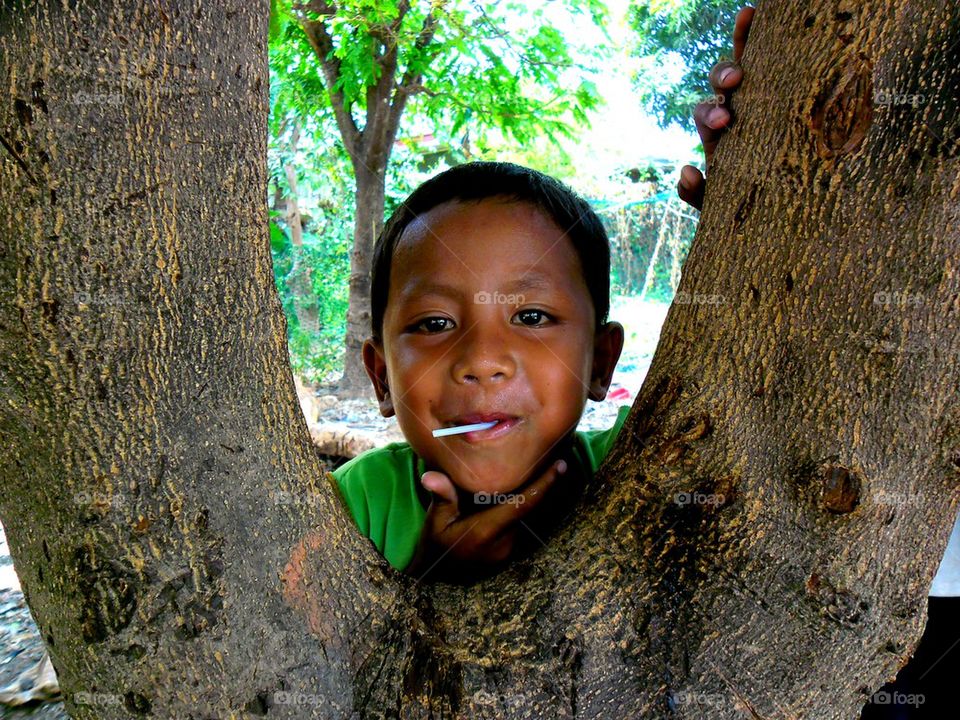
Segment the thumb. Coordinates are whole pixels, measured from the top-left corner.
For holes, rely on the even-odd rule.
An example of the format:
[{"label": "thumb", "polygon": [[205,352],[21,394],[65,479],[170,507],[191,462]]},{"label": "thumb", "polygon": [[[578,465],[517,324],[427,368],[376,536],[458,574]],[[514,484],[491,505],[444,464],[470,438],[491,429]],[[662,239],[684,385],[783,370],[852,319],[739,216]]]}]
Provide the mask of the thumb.
[{"label": "thumb", "polygon": [[459,513],[457,492],[452,482],[446,474],[436,471],[427,471],[422,476],[421,483],[431,494],[433,512],[443,518],[446,524],[456,518]]}]

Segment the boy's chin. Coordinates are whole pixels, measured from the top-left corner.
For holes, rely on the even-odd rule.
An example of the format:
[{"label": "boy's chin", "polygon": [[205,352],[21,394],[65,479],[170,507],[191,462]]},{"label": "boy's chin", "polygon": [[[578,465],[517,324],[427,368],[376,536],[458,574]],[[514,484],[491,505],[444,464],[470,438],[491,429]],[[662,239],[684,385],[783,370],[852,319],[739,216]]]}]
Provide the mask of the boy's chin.
[{"label": "boy's chin", "polygon": [[454,482],[457,488],[461,508],[472,503],[478,509],[501,503],[510,502],[523,491],[533,478],[518,474],[515,478],[506,479],[501,475],[487,479],[480,477],[475,477],[463,485]]}]

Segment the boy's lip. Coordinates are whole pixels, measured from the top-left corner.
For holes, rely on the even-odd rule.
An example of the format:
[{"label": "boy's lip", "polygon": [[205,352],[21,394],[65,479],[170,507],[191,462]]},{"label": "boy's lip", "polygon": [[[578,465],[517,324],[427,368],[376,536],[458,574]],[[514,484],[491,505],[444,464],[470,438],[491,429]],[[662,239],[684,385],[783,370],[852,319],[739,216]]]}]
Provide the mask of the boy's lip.
[{"label": "boy's lip", "polygon": [[[487,429],[470,431],[461,435],[457,436],[469,443],[473,443],[496,439],[509,433],[515,426],[521,422],[521,419],[515,416],[502,416],[499,418],[490,418],[497,419],[497,424]],[[479,422],[488,422],[491,420],[482,420]]]},{"label": "boy's lip", "polygon": [[485,413],[473,413],[457,416],[451,419],[445,427],[454,427],[464,425],[496,421],[503,422],[517,419],[517,416],[499,412],[489,412]]}]

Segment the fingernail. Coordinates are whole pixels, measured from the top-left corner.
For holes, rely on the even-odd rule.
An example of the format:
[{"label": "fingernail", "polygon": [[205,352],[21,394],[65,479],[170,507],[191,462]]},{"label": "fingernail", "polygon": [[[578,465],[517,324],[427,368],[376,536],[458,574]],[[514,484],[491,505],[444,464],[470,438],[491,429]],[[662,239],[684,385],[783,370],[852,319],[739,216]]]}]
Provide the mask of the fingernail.
[{"label": "fingernail", "polygon": [[726,82],[726,81],[734,71],[734,69],[728,67],[721,72],[719,76],[719,81],[722,83]]},{"label": "fingernail", "polygon": [[567,464],[564,460],[560,460],[557,464],[557,474],[564,474],[567,468]]},{"label": "fingernail", "polygon": [[713,126],[719,123],[725,119],[725,111],[718,108],[715,108],[709,113],[708,118],[708,123]]}]

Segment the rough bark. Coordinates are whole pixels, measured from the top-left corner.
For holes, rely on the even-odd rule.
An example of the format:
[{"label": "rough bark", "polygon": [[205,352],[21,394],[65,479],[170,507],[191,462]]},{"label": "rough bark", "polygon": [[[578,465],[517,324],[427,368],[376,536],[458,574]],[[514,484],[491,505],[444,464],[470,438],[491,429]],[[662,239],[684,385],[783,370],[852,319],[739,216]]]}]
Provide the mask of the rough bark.
[{"label": "rough bark", "polygon": [[[1,379],[0,511],[29,603],[50,649],[71,713],[78,718],[186,717],[451,718],[848,718],[905,661],[922,628],[925,596],[960,501],[958,159],[960,8],[933,2],[871,1],[848,7],[824,0],[759,8],[747,56],[738,127],[720,149],[702,222],[679,288],[691,301],[672,307],[649,375],[619,442],[574,514],[534,555],[473,586],[425,585],[392,572],[355,530],[324,479],[297,407],[265,230],[266,7],[209,4],[129,8],[122,2],[34,5],[0,14],[0,83],[13,101],[0,104]],[[924,105],[877,105],[876,91],[924,95]],[[119,102],[75,102],[77,92],[120,96]]]}]

